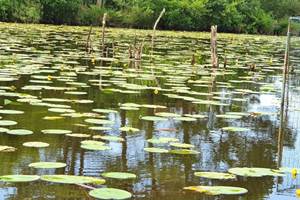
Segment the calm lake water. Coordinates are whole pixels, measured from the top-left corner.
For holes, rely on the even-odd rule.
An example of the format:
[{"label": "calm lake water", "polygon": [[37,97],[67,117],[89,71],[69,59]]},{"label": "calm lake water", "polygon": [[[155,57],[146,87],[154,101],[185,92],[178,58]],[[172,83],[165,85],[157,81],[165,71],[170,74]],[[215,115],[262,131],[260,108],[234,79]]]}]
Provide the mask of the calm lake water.
[{"label": "calm lake water", "polygon": [[[136,173],[138,179],[131,181],[119,181],[107,179],[105,186],[123,189],[133,193],[133,199],[174,200],[208,200],[212,199],[245,200],[289,200],[296,199],[295,190],[300,187],[300,178],[293,179],[289,173],[284,177],[239,178],[231,181],[206,179],[194,176],[195,171],[209,171],[224,172],[233,167],[260,167],[271,168],[286,167],[295,168],[300,167],[300,138],[297,134],[299,130],[299,105],[296,100],[300,98],[298,72],[291,77],[290,103],[282,148],[278,148],[279,108],[281,89],[281,68],[283,64],[284,38],[223,34],[219,36],[220,70],[210,70],[210,42],[208,33],[176,33],[166,32],[158,33],[152,61],[150,48],[151,32],[130,30],[109,29],[106,41],[109,45],[107,59],[99,53],[100,28],[94,28],[92,37],[94,52],[89,55],[84,50],[89,27],[76,27],[6,24],[0,24],[0,107],[0,111],[4,109],[25,111],[23,114],[0,114],[3,120],[17,121],[17,125],[4,127],[10,129],[25,129],[33,131],[33,135],[19,136],[0,133],[0,145],[12,146],[17,148],[16,152],[0,153],[0,175],[17,174],[63,174],[101,177],[101,173],[115,171]],[[36,182],[12,184],[0,182],[0,199],[90,199],[87,189],[75,185],[59,184],[37,181]],[[192,144],[199,153],[195,155],[182,155],[151,153],[144,151],[144,147],[174,148],[164,144],[150,144],[147,139],[166,137],[178,138],[180,142]],[[93,117],[81,115],[61,118],[44,118],[61,116],[60,110],[52,112],[47,109],[63,105],[77,113],[94,113],[92,109],[113,109],[117,113],[101,114],[114,123],[103,126],[112,130],[91,130],[90,127],[102,125],[89,124],[85,120]],[[248,194],[237,196],[210,196],[183,190],[184,187],[195,185],[218,185],[242,187],[248,189]],[[80,148],[80,141],[90,139],[96,135],[109,135],[122,137],[126,142],[107,142],[111,149],[106,151],[90,151]],[[200,114],[206,117],[190,122],[170,118],[166,121],[147,121],[140,118],[144,116],[152,116],[158,112],[169,112],[181,115],[190,114]],[[28,167],[30,163],[41,161],[62,162],[67,164],[66,168],[59,169],[39,170]],[[128,59],[128,48],[135,43],[139,45],[144,43],[143,62],[133,62]],[[54,135],[41,133],[46,129],[65,129],[76,133],[89,134],[88,138],[75,138],[64,135]],[[38,141],[49,143],[48,148],[30,148],[22,146],[23,142]],[[229,112],[242,112],[245,116],[239,119],[228,119],[218,116]],[[249,128],[244,132],[228,132],[221,129],[228,126]],[[138,132],[127,132],[118,130],[124,126],[139,128]],[[156,108],[138,107],[145,104],[165,106],[167,108]],[[297,50],[293,50],[292,61],[297,68]],[[190,66],[193,53],[196,58],[196,66]],[[282,161],[278,163],[278,152],[282,149]],[[223,67],[224,54],[226,54],[227,68]],[[254,72],[248,69],[255,64]],[[124,103],[134,103],[139,105],[128,105]],[[67,91],[75,91],[81,93],[71,93]]]}]

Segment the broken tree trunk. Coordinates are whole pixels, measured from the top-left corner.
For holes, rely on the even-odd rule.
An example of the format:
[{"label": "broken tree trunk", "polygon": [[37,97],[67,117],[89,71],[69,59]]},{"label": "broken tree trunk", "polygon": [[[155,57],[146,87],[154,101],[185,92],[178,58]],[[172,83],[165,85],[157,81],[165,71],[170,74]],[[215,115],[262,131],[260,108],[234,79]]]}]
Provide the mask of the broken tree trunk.
[{"label": "broken tree trunk", "polygon": [[86,43],[86,51],[89,55],[91,53],[92,49],[91,36],[92,30],[92,26],[91,24],[90,28]]},{"label": "broken tree trunk", "polygon": [[151,58],[153,57],[154,45],[155,37],[155,33],[157,26],[159,22],[166,10],[165,11],[165,7],[161,12],[155,23],[153,27],[153,31],[151,43],[151,47],[152,49],[151,54]]},{"label": "broken tree trunk", "polygon": [[106,23],[107,13],[104,13],[102,21],[102,39],[101,43],[102,47],[102,56],[104,55],[105,51],[105,33]]},{"label": "broken tree trunk", "polygon": [[211,29],[211,58],[212,66],[213,68],[217,68],[219,64],[218,62],[217,47],[217,26],[212,26]]}]

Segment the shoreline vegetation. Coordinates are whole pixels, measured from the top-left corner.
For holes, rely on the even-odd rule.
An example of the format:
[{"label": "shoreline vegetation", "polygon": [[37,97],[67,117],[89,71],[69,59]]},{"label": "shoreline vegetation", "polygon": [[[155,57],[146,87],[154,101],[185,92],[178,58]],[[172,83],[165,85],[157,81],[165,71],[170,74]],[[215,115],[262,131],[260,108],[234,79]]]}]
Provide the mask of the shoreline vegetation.
[{"label": "shoreline vegetation", "polygon": [[195,0],[109,0],[10,0],[0,0],[0,21],[5,22],[32,23],[36,23],[62,25],[81,25],[85,26],[96,25],[101,25],[101,21],[104,13],[108,13],[107,25],[110,27],[127,28],[144,29],[152,29],[154,22],[163,8],[167,10],[160,22],[159,29],[164,30],[195,31],[209,31],[212,25],[218,25],[218,32],[256,34],[283,35],[286,33],[288,17],[300,15],[300,0]]}]

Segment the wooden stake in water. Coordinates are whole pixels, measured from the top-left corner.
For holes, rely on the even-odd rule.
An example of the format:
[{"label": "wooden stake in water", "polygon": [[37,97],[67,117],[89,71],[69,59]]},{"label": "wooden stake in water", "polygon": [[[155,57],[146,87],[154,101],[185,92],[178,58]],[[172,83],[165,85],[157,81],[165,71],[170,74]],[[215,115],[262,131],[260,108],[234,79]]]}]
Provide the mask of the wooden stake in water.
[{"label": "wooden stake in water", "polygon": [[101,43],[102,47],[102,57],[104,55],[105,49],[105,33],[106,23],[107,13],[104,13],[102,21],[102,39]]},{"label": "wooden stake in water", "polygon": [[166,10],[165,11],[165,7],[161,12],[155,23],[153,27],[153,31],[151,43],[151,47],[152,49],[151,54],[151,58],[153,57],[154,45],[155,37],[155,33],[157,26],[159,22]]},{"label": "wooden stake in water", "polygon": [[90,28],[86,43],[86,51],[89,55],[91,53],[92,49],[91,35],[92,31],[92,26],[91,24]]},{"label": "wooden stake in water", "polygon": [[218,62],[217,47],[217,26],[211,26],[211,58],[212,66],[213,68],[217,68],[219,64]]},{"label": "wooden stake in water", "polygon": [[280,167],[281,166],[282,156],[283,141],[285,122],[285,109],[286,97],[286,90],[288,90],[287,82],[289,71],[289,60],[290,40],[290,32],[291,20],[290,18],[288,25],[287,35],[286,46],[284,61],[283,74],[282,92],[281,97],[280,117],[280,124],[278,138],[278,167]]}]

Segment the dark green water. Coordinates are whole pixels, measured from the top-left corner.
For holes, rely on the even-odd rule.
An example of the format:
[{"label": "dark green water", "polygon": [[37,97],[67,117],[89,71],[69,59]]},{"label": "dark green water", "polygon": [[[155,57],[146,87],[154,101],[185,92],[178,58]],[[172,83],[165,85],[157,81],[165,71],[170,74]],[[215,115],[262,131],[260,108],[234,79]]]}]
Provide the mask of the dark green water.
[{"label": "dark green water", "polygon": [[[299,178],[292,180],[290,175],[283,178],[272,177],[252,178],[239,177],[232,181],[223,181],[203,179],[193,175],[195,171],[214,171],[225,172],[232,167],[255,167],[278,168],[278,135],[279,120],[277,114],[279,110],[280,77],[283,53],[283,46],[282,38],[265,37],[258,39],[253,36],[240,36],[224,35],[220,36],[219,50],[222,64],[226,48],[228,65],[226,70],[222,69],[213,72],[204,66],[209,63],[209,40],[206,34],[198,37],[164,36],[158,37],[154,56],[154,65],[149,62],[150,53],[148,44],[144,53],[144,60],[138,67],[128,60],[128,44],[133,44],[135,32],[127,30],[110,30],[108,42],[114,42],[114,57],[120,61],[105,61],[99,58],[98,43],[94,43],[95,52],[92,56],[85,54],[84,49],[87,28],[69,27],[51,27],[24,25],[0,24],[0,77],[16,77],[15,81],[1,81],[0,86],[7,86],[1,88],[0,104],[3,108],[25,111],[20,115],[10,115],[0,114],[3,119],[17,121],[17,125],[7,128],[12,129],[22,128],[33,131],[34,135],[16,136],[0,133],[0,145],[15,146],[18,151],[7,153],[0,153],[0,175],[15,174],[63,174],[99,177],[103,172],[116,171],[125,171],[135,173],[138,178],[134,181],[122,181],[108,180],[105,186],[123,189],[132,192],[133,199],[196,200],[224,199],[255,200],[267,199],[274,200],[287,200],[296,199],[295,190],[299,184]],[[85,122],[86,117],[76,118],[67,117],[55,120],[44,120],[44,116],[59,116],[60,113],[48,112],[49,107],[18,102],[21,97],[9,97],[6,92],[30,94],[39,99],[54,98],[73,100],[92,100],[88,103],[64,102],[50,102],[54,104],[69,105],[74,111],[82,113],[98,108],[111,109],[119,111],[105,116],[114,122],[111,131],[93,131],[87,128],[92,125]],[[49,183],[38,181],[30,183],[9,184],[0,182],[0,199],[93,199],[88,196],[87,190],[78,186]],[[88,151],[79,147],[82,139],[59,135],[47,135],[40,131],[46,129],[65,129],[73,132],[94,135],[112,135],[121,137],[126,141],[122,143],[108,143],[112,150],[104,151]],[[193,144],[200,153],[196,155],[179,155],[147,153],[144,148],[152,145],[145,141],[153,137],[174,137],[185,143]],[[283,150],[281,166],[288,167],[299,167],[299,139],[297,135],[297,118],[299,111],[293,110],[288,119],[296,125],[287,124]],[[245,187],[249,191],[246,195],[236,196],[209,196],[188,191],[183,191],[183,187],[193,185],[219,185]],[[183,114],[202,114],[208,117],[192,122],[183,122],[170,119],[162,122],[152,122],[141,120],[142,116],[153,115],[159,111]],[[29,168],[28,164],[40,161],[63,162],[67,164],[66,168],[54,170],[38,170]],[[54,89],[29,90],[23,87],[28,85],[62,87],[75,87],[76,91],[87,92],[83,95],[72,95]],[[159,105],[168,107],[164,109],[141,108],[137,111],[120,110],[120,104],[128,103]],[[232,120],[217,118],[216,115],[231,112],[263,112],[255,117],[250,116]],[[225,105],[196,104],[181,98],[169,98],[165,94],[175,94],[205,100],[214,100]],[[38,141],[49,143],[50,147],[38,149],[23,147],[23,142]],[[220,129],[228,126],[248,127],[252,130],[245,132],[225,132]],[[141,129],[135,133],[121,132],[119,128],[126,125]],[[138,31],[138,43],[145,39],[145,43],[150,40],[146,33]],[[215,99],[205,95],[191,95],[187,90],[214,94]],[[195,52],[197,67],[191,67],[190,60]],[[216,75],[216,84],[211,89],[209,80]],[[255,63],[257,67],[254,74],[247,66]],[[52,83],[35,83],[31,80],[47,80]],[[291,96],[295,97],[299,96],[298,90],[292,90]],[[137,85],[149,86],[148,89],[138,90]],[[189,80],[202,80],[202,83],[192,84]],[[122,93],[128,91],[138,91],[137,95]],[[98,88],[101,73],[102,91]],[[299,82],[295,81],[293,85],[299,88]],[[8,90],[13,85],[17,89],[13,91]],[[94,36],[93,41],[99,41],[99,37]],[[115,92],[106,89],[120,89]],[[267,90],[260,89],[267,85]],[[112,47],[108,52],[112,54]],[[96,58],[95,65],[92,58]],[[126,83],[133,84],[126,87]]]}]

